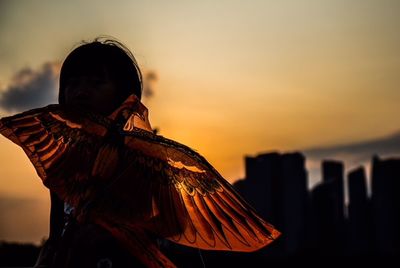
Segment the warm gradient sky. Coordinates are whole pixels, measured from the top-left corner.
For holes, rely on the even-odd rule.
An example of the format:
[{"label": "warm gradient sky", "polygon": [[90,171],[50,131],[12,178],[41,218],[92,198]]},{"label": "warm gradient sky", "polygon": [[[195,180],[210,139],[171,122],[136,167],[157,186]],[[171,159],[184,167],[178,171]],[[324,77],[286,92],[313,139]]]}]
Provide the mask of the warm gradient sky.
[{"label": "warm gradient sky", "polygon": [[[0,2],[0,95],[0,116],[9,115],[26,107],[42,106],[55,100],[58,68],[63,59],[78,42],[104,34],[116,37],[132,50],[144,72],[154,71],[159,79],[153,84],[154,96],[143,101],[149,107],[152,124],[160,128],[160,134],[184,143],[198,150],[231,182],[244,175],[243,156],[274,150],[286,151],[349,144],[372,140],[386,140],[386,136],[399,132],[400,93],[400,0],[357,0],[211,1],[116,1],[111,4],[107,1],[4,1]],[[4,212],[0,219],[0,239],[37,241],[47,233],[47,195],[22,151],[0,136],[0,209]],[[8,217],[24,222],[33,216],[21,216],[20,204],[30,204],[29,213],[35,213],[36,226],[45,226],[28,231],[14,228],[13,222],[3,220]],[[324,157],[334,157],[337,151],[324,151]],[[398,142],[394,151],[400,152]]]}]

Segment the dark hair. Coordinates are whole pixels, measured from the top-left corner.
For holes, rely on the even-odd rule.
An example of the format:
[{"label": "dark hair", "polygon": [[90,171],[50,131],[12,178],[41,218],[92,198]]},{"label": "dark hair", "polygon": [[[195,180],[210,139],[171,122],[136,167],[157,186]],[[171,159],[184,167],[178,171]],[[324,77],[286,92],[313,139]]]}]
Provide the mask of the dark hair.
[{"label": "dark hair", "polygon": [[64,61],[60,71],[59,100],[59,104],[65,104],[65,97],[64,95],[66,84],[69,78],[82,74],[97,74],[106,71],[117,88],[118,103],[122,103],[129,95],[134,94],[141,100],[142,88],[142,75],[135,58],[131,52],[121,43],[114,39],[100,37],[91,42],[83,43],[69,54]]}]

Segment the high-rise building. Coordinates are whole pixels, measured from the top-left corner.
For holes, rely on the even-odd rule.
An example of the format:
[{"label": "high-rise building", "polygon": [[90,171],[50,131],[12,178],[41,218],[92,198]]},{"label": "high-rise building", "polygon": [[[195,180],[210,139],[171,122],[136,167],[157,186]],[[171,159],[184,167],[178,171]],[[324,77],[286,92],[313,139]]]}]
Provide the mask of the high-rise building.
[{"label": "high-rise building", "polygon": [[359,167],[348,174],[349,203],[348,208],[348,215],[347,250],[350,255],[355,256],[362,256],[371,253],[372,249],[372,241],[371,216],[370,201],[367,195],[366,175],[363,167]]},{"label": "high-rise building", "polygon": [[307,198],[308,194],[307,187],[307,173],[305,169],[305,159],[303,155],[299,153],[281,154],[273,153],[262,154],[255,157],[246,157],[246,178],[238,182],[234,185],[239,192],[243,194],[259,213],[284,233],[281,239],[279,250],[281,254],[288,255],[296,254],[302,250],[304,246],[306,237],[306,220]]},{"label": "high-rise building", "polygon": [[376,156],[373,158],[372,177],[372,199],[373,221],[375,229],[375,239],[376,249],[379,255],[399,256],[400,252],[400,171],[400,159],[388,159],[382,160]]}]

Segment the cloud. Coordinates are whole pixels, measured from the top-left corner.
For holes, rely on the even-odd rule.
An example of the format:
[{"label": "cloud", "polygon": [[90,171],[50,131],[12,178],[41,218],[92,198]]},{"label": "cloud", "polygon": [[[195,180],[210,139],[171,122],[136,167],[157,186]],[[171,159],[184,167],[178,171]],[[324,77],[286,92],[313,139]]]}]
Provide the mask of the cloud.
[{"label": "cloud", "polygon": [[344,162],[346,175],[351,170],[357,167],[362,166],[366,167],[367,175],[370,176],[371,161],[374,154],[382,158],[393,157],[400,157],[400,131],[389,135],[368,141],[325,147],[321,147],[306,149],[302,151],[306,157],[307,161],[307,167],[310,177],[310,184],[313,185],[319,181],[321,176],[321,162],[324,160],[336,160]]},{"label": "cloud", "polygon": [[[10,112],[19,112],[31,109],[45,106],[52,103],[57,103],[58,93],[58,78],[61,65],[55,62],[46,62],[37,69],[27,68],[22,69],[13,76],[11,83],[0,91],[0,109]],[[144,83],[143,96],[149,100],[154,96],[155,89],[155,84],[159,78],[155,71],[147,71],[144,76],[143,83]]]},{"label": "cloud", "polygon": [[154,85],[156,81],[157,83],[158,78],[157,74],[153,71],[147,71],[144,76],[143,83],[144,84],[143,89],[143,96],[148,99],[152,98],[154,95]]},{"label": "cloud", "polygon": [[399,154],[400,152],[400,131],[390,135],[376,139],[368,141],[326,147],[314,148],[303,150],[307,157],[314,158],[329,158],[337,156],[342,156],[346,158],[351,158],[355,161],[362,161],[370,158],[374,154],[382,155]]},{"label": "cloud", "polygon": [[58,85],[57,87],[60,64],[52,62],[48,62],[43,64],[40,68],[34,70],[30,68],[24,68],[17,72],[13,77],[11,82],[0,94],[0,108],[10,112],[18,112],[47,105],[51,103],[57,103]]}]

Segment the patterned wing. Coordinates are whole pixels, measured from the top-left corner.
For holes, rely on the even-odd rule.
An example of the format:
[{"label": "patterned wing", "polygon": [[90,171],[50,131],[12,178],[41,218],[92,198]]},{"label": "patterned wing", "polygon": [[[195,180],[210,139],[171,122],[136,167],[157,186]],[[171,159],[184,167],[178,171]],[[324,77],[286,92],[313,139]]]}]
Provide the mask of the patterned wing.
[{"label": "patterned wing", "polygon": [[160,136],[142,130],[138,129],[126,135],[125,142],[132,156],[127,156],[131,163],[136,162],[129,174],[141,173],[140,178],[135,178],[138,180],[142,179],[151,192],[152,214],[151,221],[145,226],[150,230],[180,244],[205,249],[243,251],[253,251],[265,246],[277,238],[280,233],[272,226],[259,217],[253,209],[235,191],[229,183],[200,155],[186,146]]},{"label": "patterned wing", "polygon": [[[39,176],[45,185],[60,195],[64,200],[68,200],[72,204],[76,204],[78,200],[71,200],[78,196],[87,194],[86,191],[89,184],[89,180],[96,156],[102,143],[102,138],[108,133],[106,124],[94,123],[94,121],[82,116],[75,112],[71,111],[67,113],[62,110],[59,105],[50,105],[46,107],[32,110],[9,117],[0,119],[0,133],[11,140],[23,149],[33,164]],[[71,193],[77,193],[72,196]]]}]

